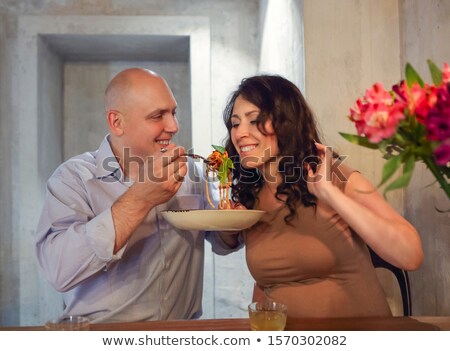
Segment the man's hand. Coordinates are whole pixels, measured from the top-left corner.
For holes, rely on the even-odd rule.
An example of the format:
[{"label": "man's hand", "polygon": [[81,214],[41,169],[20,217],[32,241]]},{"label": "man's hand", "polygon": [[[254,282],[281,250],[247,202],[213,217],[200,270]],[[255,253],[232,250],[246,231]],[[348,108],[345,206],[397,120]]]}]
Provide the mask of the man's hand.
[{"label": "man's hand", "polygon": [[139,176],[131,188],[137,200],[147,202],[150,206],[149,210],[157,205],[167,202],[174,196],[181,186],[183,180],[187,173],[187,159],[185,155],[185,151],[183,147],[176,147],[172,144],[166,148],[147,158],[140,170]]},{"label": "man's hand", "polygon": [[134,180],[134,184],[114,204],[111,208],[115,231],[115,240],[114,253],[121,249],[132,234],[141,223],[151,209],[160,204],[167,202],[174,196],[181,186],[183,180],[187,173],[187,160],[184,148],[171,144],[166,148],[147,158],[141,166],[138,178]]}]

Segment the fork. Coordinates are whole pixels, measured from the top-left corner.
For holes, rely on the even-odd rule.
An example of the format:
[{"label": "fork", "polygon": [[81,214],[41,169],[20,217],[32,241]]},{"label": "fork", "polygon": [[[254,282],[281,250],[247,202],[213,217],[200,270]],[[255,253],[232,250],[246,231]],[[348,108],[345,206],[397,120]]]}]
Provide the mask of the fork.
[{"label": "fork", "polygon": [[197,154],[189,153],[188,153],[184,155],[192,158],[195,159],[201,159],[207,164],[208,164],[212,161],[210,161],[204,157]]}]

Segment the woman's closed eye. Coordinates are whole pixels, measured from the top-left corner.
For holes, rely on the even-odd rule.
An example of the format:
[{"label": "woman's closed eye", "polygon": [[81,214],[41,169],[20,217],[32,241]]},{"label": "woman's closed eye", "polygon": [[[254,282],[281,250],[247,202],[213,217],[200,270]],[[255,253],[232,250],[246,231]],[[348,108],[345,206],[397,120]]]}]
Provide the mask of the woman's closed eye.
[{"label": "woman's closed eye", "polygon": [[231,123],[231,128],[235,128],[239,126],[240,123],[234,122],[235,123]]},{"label": "woman's closed eye", "polygon": [[[237,128],[240,124],[240,122],[232,122],[231,124],[231,128]],[[248,123],[252,125],[256,125],[258,123],[258,119],[257,118],[253,120],[250,120]]]},{"label": "woman's closed eye", "polygon": [[239,126],[241,121],[239,117],[234,116],[230,119],[231,127],[231,128],[235,128]]}]

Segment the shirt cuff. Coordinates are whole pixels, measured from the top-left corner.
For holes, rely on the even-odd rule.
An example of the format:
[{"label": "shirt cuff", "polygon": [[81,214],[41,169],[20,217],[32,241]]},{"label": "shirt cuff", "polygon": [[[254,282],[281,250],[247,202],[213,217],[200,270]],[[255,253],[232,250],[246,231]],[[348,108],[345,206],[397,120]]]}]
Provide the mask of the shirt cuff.
[{"label": "shirt cuff", "polygon": [[112,217],[111,208],[107,209],[95,217],[86,224],[86,234],[88,242],[94,252],[99,259],[104,261],[107,263],[118,260],[122,257],[124,251],[127,245],[125,245],[115,254],[113,254],[115,241],[115,231]]}]

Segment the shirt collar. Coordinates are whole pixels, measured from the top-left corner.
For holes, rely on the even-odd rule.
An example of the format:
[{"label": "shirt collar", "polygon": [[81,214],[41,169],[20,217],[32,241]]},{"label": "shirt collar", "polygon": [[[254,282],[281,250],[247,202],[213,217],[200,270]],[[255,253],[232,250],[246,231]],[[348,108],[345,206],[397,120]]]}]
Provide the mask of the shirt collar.
[{"label": "shirt collar", "polygon": [[123,173],[119,164],[116,157],[113,152],[110,145],[110,135],[108,134],[104,139],[99,147],[96,159],[96,177],[99,179],[107,177],[113,177],[120,181],[123,181]]}]

